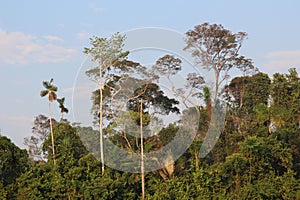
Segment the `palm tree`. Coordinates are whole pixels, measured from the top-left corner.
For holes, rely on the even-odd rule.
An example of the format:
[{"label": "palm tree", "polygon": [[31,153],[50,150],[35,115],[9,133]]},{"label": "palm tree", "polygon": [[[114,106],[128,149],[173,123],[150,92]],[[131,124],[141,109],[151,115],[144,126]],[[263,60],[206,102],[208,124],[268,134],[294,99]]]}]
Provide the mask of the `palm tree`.
[{"label": "palm tree", "polygon": [[59,102],[59,106],[62,116],[61,115],[61,120],[63,120],[63,113],[67,113],[70,111],[64,106],[65,98],[64,96],[63,98],[59,99],[58,97],[57,100],[58,104]]},{"label": "palm tree", "polygon": [[48,82],[49,81],[43,81],[43,85],[45,88],[45,90],[43,90],[40,92],[40,96],[43,97],[48,96],[48,108],[49,112],[50,128],[51,137],[52,145],[52,149],[53,157],[54,167],[56,164],[55,147],[54,142],[53,129],[52,125],[51,108],[51,102],[57,100],[57,96],[55,92],[57,92],[58,88],[58,87],[53,85],[53,78],[50,78],[52,79]]}]

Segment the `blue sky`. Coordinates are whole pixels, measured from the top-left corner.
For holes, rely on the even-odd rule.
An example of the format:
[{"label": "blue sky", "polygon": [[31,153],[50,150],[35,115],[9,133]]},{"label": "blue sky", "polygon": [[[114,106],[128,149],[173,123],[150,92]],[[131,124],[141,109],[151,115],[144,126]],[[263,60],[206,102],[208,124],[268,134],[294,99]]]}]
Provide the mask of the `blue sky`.
[{"label": "blue sky", "polygon": [[[42,88],[42,81],[54,77],[54,83],[59,86],[58,96],[65,96],[67,100],[66,104],[71,110],[72,100],[72,89],[78,70],[86,58],[82,52],[83,48],[89,46],[89,37],[94,35],[102,37],[107,37],[116,32],[125,32],[132,29],[147,27],[158,27],[172,29],[183,34],[194,26],[205,22],[221,24],[226,28],[234,32],[243,31],[248,32],[248,37],[240,51],[247,57],[253,59],[254,63],[261,71],[271,74],[275,72],[287,72],[288,67],[296,67],[299,71],[300,63],[300,28],[299,24],[300,14],[300,2],[296,0],[279,1],[271,0],[257,1],[219,0],[205,1],[195,0],[185,1],[181,0],[165,1],[154,0],[150,1],[66,1],[11,0],[1,2],[0,13],[0,67],[1,85],[0,124],[1,134],[8,136],[19,146],[24,147],[23,138],[30,135],[34,116],[41,114],[47,114],[47,106],[46,99],[39,98],[39,92]],[[53,105],[54,115],[59,118],[57,106]],[[72,112],[66,116],[72,121]]]}]

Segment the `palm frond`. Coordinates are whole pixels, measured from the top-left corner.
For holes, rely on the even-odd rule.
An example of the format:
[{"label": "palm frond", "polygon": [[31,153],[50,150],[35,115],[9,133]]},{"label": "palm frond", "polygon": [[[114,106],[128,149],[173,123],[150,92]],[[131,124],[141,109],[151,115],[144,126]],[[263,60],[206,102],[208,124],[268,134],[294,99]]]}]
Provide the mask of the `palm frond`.
[{"label": "palm frond", "polygon": [[51,85],[48,81],[43,81],[42,83],[45,88],[48,89],[52,86]]},{"label": "palm frond", "polygon": [[65,98],[65,97],[61,98],[57,98],[57,102],[59,103],[59,108],[61,109],[61,113],[66,112],[64,113],[68,113],[68,109],[64,106]]},{"label": "palm frond", "polygon": [[51,91],[49,94],[49,101],[51,102],[57,99],[57,97],[56,93]]},{"label": "palm frond", "polygon": [[49,89],[50,91],[57,92],[58,88],[59,87],[55,86],[51,85]]},{"label": "palm frond", "polygon": [[69,111],[66,107],[62,107],[61,109],[61,113],[65,112],[66,113],[70,112]]},{"label": "palm frond", "polygon": [[64,97],[60,99],[58,98],[57,97],[57,101],[60,105],[60,106],[64,104],[65,98]]},{"label": "palm frond", "polygon": [[40,96],[43,97],[47,95],[48,94],[48,90],[43,90],[40,92]]}]

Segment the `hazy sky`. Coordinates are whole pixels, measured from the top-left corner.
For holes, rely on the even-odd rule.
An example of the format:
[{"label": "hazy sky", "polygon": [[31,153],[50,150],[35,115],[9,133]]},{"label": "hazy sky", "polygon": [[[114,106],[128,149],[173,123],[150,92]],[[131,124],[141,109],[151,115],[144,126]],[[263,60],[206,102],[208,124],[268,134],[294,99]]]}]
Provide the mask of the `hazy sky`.
[{"label": "hazy sky", "polygon": [[[181,0],[123,1],[70,1],[10,0],[1,2],[0,11],[0,65],[1,85],[0,124],[1,134],[9,137],[19,146],[24,147],[23,138],[30,135],[34,116],[41,114],[47,114],[47,106],[46,99],[40,98],[39,93],[42,88],[42,81],[54,78],[54,83],[59,86],[58,96],[65,96],[67,100],[66,105],[72,113],[66,115],[69,120],[73,121],[72,112],[72,90],[77,73],[85,59],[83,48],[89,46],[89,37],[94,36],[107,37],[116,32],[125,32],[132,29],[148,27],[157,27],[171,29],[183,34],[194,26],[205,22],[221,24],[226,28],[234,32],[243,31],[248,33],[248,39],[244,42],[241,52],[247,57],[253,59],[255,65],[262,71],[271,74],[275,72],[287,72],[288,67],[296,67],[299,71],[300,63],[300,43],[299,39],[300,31],[299,21],[300,17],[300,1],[254,0],[250,1],[226,0],[213,0],[209,1],[193,0],[185,1]],[[55,103],[53,107],[55,117],[59,119],[59,111]]]}]

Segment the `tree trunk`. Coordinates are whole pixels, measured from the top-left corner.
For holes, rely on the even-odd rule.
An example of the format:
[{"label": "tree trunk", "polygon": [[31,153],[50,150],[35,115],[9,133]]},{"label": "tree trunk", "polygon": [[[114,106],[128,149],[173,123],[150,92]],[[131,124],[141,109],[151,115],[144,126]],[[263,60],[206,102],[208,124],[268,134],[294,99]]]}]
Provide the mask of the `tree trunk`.
[{"label": "tree trunk", "polygon": [[215,71],[215,82],[216,80],[215,85],[215,91],[213,100],[212,104],[213,102],[212,106],[215,107],[216,105],[217,98],[218,94],[219,86],[219,80],[220,72],[219,71]]},{"label": "tree trunk", "polygon": [[55,150],[54,137],[53,132],[52,121],[51,110],[50,101],[48,101],[49,118],[50,122],[50,129],[51,137],[52,147],[53,161],[55,167],[56,165],[56,159]]},{"label": "tree trunk", "polygon": [[142,199],[146,198],[145,197],[145,188],[144,171],[144,160],[143,143],[143,121],[142,119],[143,115],[142,110],[143,112],[143,102],[141,98],[140,103],[140,134],[141,150],[141,169],[142,179],[141,177],[142,181]]},{"label": "tree trunk", "polygon": [[100,154],[102,166],[102,176],[104,173],[104,160],[103,143],[103,91],[102,74],[102,69],[100,66],[100,74],[99,87],[100,95],[99,116],[99,125],[100,143]]}]

